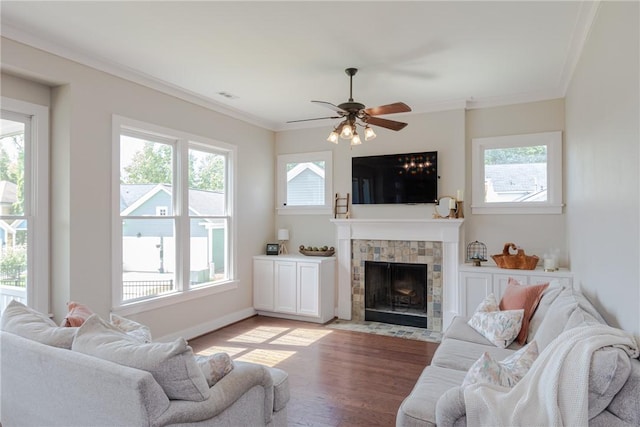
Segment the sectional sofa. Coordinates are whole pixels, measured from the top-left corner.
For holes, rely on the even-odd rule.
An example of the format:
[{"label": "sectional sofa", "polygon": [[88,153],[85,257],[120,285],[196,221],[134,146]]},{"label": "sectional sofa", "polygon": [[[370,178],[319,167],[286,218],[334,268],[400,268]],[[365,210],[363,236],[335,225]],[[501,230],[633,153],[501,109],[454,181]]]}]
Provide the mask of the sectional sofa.
[{"label": "sectional sofa", "polygon": [[[1,387],[0,423],[3,427],[20,426],[162,426],[176,425],[211,426],[286,426],[289,391],[287,373],[281,370],[251,363],[233,362],[233,368],[210,387],[205,376],[194,362],[194,355],[183,339],[170,343],[146,343],[135,349],[123,363],[115,363],[113,357],[95,355],[108,348],[117,352],[134,344],[94,315],[81,327],[58,327],[45,316],[12,302],[3,313],[0,335]],[[143,363],[147,362],[147,369],[132,367],[140,354]],[[94,329],[85,331],[91,321]],[[82,330],[84,343],[78,341]],[[112,337],[103,340],[101,334]]]},{"label": "sectional sofa", "polygon": [[[554,282],[544,290],[530,321],[526,343],[536,342],[539,354],[529,370],[513,388],[492,384],[475,384],[462,386],[473,366],[477,367],[481,357],[493,360],[505,360],[524,347],[516,342],[505,348],[498,347],[470,325],[466,317],[456,317],[447,329],[430,365],[425,368],[410,394],[402,403],[397,414],[396,425],[404,427],[486,425],[531,425],[534,419],[552,420],[540,425],[567,425],[570,418],[580,425],[601,426],[640,426],[640,364],[636,342],[631,335],[605,326],[605,321],[588,300],[578,290],[565,288]],[[578,382],[569,365],[559,365],[560,360],[571,360],[581,358],[588,367],[584,384],[567,386],[563,382]],[[614,345],[596,345],[595,330],[602,330],[605,336],[615,333]],[[559,380],[558,385],[545,387],[545,382],[535,380],[544,376],[548,379],[553,372]],[[478,412],[478,403],[488,406],[482,408],[490,413]],[[468,410],[471,402],[474,410],[470,421]],[[491,413],[491,404],[497,402],[494,411],[500,414]],[[532,404],[536,399],[545,405]],[[582,400],[585,407],[577,407]],[[596,351],[586,351],[587,346]]]}]

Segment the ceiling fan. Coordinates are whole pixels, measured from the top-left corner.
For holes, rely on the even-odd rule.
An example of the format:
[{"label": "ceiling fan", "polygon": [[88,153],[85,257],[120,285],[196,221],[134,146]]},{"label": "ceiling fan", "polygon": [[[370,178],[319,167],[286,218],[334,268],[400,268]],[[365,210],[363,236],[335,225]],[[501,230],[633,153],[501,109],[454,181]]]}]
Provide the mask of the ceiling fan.
[{"label": "ceiling fan", "polygon": [[371,108],[366,108],[364,104],[354,101],[352,93],[353,87],[353,77],[357,72],[358,68],[346,68],[345,73],[350,77],[350,95],[348,101],[337,105],[323,101],[310,101],[330,109],[338,114],[335,116],[289,121],[288,123],[316,120],[344,118],[345,119],[336,126],[327,139],[329,141],[337,144],[339,137],[346,139],[351,139],[351,145],[360,145],[361,141],[355,126],[360,126],[364,127],[365,140],[369,140],[376,137],[375,132],[371,129],[370,125],[383,127],[391,130],[398,131],[407,126],[407,123],[381,118],[376,116],[412,111],[410,107],[404,103],[400,102]]}]

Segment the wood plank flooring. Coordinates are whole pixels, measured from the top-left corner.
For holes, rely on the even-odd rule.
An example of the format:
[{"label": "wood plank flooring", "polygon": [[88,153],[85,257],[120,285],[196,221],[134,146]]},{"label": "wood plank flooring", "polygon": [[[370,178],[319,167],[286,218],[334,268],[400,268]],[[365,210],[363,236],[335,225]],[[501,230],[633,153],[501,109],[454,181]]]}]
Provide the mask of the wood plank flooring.
[{"label": "wood plank flooring", "polygon": [[396,413],[402,400],[409,394],[421,372],[430,361],[438,345],[433,343],[355,332],[330,329],[318,324],[259,316],[250,318],[189,341],[195,353],[208,354],[223,351],[229,353],[234,360],[250,361],[280,368],[288,372],[291,398],[288,407],[289,426],[394,426]]}]

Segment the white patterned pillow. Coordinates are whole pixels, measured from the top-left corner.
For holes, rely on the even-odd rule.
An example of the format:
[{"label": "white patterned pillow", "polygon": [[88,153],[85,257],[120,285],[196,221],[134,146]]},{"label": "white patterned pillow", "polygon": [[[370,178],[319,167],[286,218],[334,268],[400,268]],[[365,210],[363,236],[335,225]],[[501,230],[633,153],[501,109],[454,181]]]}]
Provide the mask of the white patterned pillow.
[{"label": "white patterned pillow", "polygon": [[194,355],[196,361],[203,373],[210,388],[226,375],[233,370],[234,366],[233,362],[227,353],[216,353],[211,355]]},{"label": "white patterned pillow", "polygon": [[141,343],[152,343],[151,330],[146,326],[137,322],[120,316],[113,313],[110,313],[110,320],[111,324],[115,326],[119,329],[124,332],[128,335],[134,338]]},{"label": "white patterned pillow", "polygon": [[472,365],[464,378],[462,386],[465,387],[477,383],[489,383],[510,388],[520,381],[528,371],[538,355],[537,345],[534,341],[516,352],[510,356],[501,361],[496,361],[486,352]]},{"label": "white patterned pillow", "polygon": [[47,316],[31,308],[16,300],[12,300],[3,311],[0,322],[0,329],[40,343],[61,348],[70,349],[78,328],[76,327],[59,327]]},{"label": "white patterned pillow", "polygon": [[476,312],[468,322],[469,325],[495,345],[501,348],[505,348],[511,344],[518,335],[520,331],[523,319],[524,311],[522,308],[517,310],[510,310],[487,312]]},{"label": "white patterned pillow", "polygon": [[494,294],[492,293],[487,295],[483,300],[478,306],[474,312],[490,312],[499,311],[499,305]]}]

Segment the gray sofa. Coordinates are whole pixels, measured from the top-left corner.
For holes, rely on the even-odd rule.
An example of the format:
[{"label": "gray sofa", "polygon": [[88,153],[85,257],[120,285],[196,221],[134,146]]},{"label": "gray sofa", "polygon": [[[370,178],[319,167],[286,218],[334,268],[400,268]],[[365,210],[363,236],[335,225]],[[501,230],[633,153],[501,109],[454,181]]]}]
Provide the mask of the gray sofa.
[{"label": "gray sofa", "polygon": [[289,398],[288,377],[284,371],[251,363],[234,362],[234,368],[210,388],[204,401],[170,400],[152,374],[145,370],[136,369],[69,349],[43,343],[4,330],[0,332],[0,379],[1,389],[0,422],[3,427],[20,426],[157,426],[180,425],[207,426],[287,426],[287,405]]},{"label": "gray sofa", "polygon": [[[468,370],[485,351],[496,360],[502,360],[523,346],[514,343],[506,348],[498,348],[467,324],[468,318],[458,316],[444,333],[442,341],[434,355],[431,364],[425,368],[410,394],[402,403],[397,414],[396,425],[406,427],[431,426],[467,426],[464,393],[461,385]],[[588,415],[590,426],[640,426],[640,360],[631,358],[623,351],[614,347],[605,347],[593,353],[589,372]],[[545,290],[531,321],[527,343],[535,340],[541,353],[550,342],[564,331],[591,322],[605,323],[601,316],[584,296],[578,291],[553,284]]]}]

